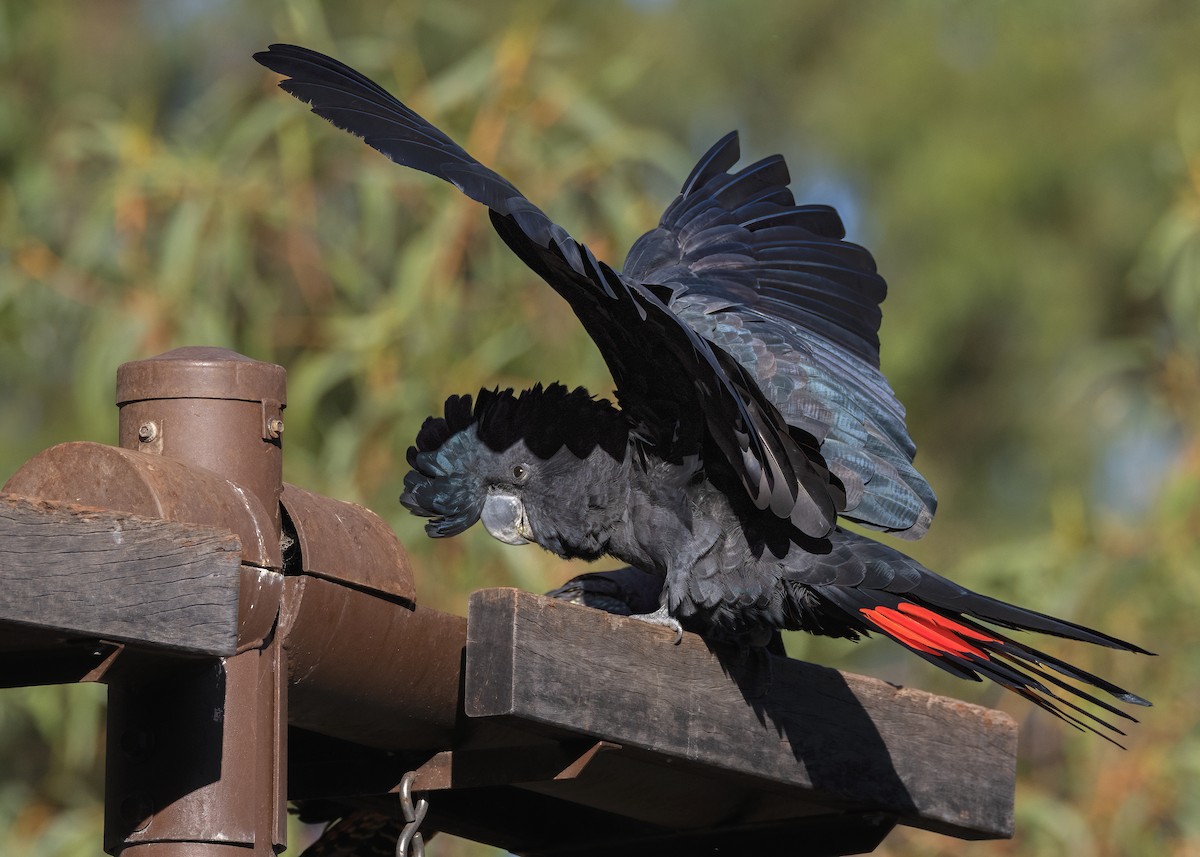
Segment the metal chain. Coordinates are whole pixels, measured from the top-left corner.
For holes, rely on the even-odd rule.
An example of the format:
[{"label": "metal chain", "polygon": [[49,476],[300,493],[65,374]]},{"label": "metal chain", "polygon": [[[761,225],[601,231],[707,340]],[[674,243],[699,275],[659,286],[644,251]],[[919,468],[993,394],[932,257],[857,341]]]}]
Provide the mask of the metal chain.
[{"label": "metal chain", "polygon": [[418,800],[415,805],[412,800],[411,787],[416,775],[416,771],[409,771],[402,779],[399,792],[402,812],[406,822],[396,845],[395,857],[424,857],[424,845],[423,836],[418,830],[425,817],[428,807],[428,801],[423,798]]}]

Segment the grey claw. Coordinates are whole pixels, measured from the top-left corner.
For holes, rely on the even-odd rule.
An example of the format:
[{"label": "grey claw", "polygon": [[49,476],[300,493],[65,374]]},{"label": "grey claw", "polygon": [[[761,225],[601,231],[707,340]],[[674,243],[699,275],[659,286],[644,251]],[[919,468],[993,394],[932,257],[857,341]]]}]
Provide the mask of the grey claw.
[{"label": "grey claw", "polygon": [[655,612],[643,614],[634,614],[629,617],[652,624],[669,628],[675,632],[674,644],[679,645],[682,641],[684,632],[681,623],[669,614],[665,606],[661,606]]}]

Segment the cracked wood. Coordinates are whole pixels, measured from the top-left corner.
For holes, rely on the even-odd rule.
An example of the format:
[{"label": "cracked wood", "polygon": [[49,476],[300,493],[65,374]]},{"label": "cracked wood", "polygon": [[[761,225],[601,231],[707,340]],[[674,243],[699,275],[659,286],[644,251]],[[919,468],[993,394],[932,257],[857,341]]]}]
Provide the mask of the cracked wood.
[{"label": "cracked wood", "polygon": [[33,500],[10,494],[0,494],[0,622],[76,637],[93,638],[169,648],[174,651],[207,655],[232,655],[236,645],[241,550],[237,537],[216,529],[55,502]]}]

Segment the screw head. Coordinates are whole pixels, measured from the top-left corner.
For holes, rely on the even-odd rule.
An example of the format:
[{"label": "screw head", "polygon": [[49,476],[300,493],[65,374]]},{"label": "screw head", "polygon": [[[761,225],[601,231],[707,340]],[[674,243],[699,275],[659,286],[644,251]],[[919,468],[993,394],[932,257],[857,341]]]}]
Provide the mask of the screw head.
[{"label": "screw head", "polygon": [[282,419],[274,416],[267,421],[267,428],[272,438],[276,438],[280,436],[284,430],[284,423]]},{"label": "screw head", "polygon": [[153,422],[147,422],[138,427],[138,437],[141,442],[146,443],[153,441],[157,437],[158,431],[157,425]]}]

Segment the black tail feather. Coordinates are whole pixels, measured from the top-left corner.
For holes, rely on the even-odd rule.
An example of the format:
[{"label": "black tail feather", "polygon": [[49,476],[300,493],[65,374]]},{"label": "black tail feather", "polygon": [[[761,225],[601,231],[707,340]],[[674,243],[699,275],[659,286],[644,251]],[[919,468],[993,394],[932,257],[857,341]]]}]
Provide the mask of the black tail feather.
[{"label": "black tail feather", "polygon": [[[840,608],[857,632],[884,634],[950,674],[978,681],[985,677],[1014,692],[1076,728],[1096,734],[1121,747],[1106,731],[1123,737],[1125,733],[1114,724],[1078,704],[1075,700],[1092,705],[1108,714],[1136,723],[1137,719],[1085,689],[1090,688],[1107,693],[1123,703],[1147,706],[1151,703],[1109,681],[1030,646],[1018,642],[968,617],[977,617],[1014,630],[1031,630],[1141,653],[1144,649],[1089,629],[1029,611],[1030,622],[1020,621],[1027,610],[960,590],[951,608],[913,596],[922,590],[919,586],[902,596],[881,590],[832,585],[813,587],[830,604]],[[980,601],[1001,605],[1004,609],[978,609]]]},{"label": "black tail feather", "polygon": [[962,605],[955,605],[955,609],[963,614],[972,616],[998,626],[1015,630],[1032,631],[1145,655],[1154,655],[1154,653],[1132,643],[1087,627],[972,592],[968,601]]},{"label": "black tail feather", "polygon": [[[1067,691],[1113,715],[1134,723],[1139,722],[1136,718],[1112,704],[1084,690],[1066,682],[1051,673],[1026,663],[1025,668],[1043,682],[1048,682],[1062,689]],[[1049,688],[1038,688],[1044,692],[1049,693]]]},{"label": "black tail feather", "polygon": [[[996,626],[1014,630],[1030,631],[1150,656],[1154,653],[1127,641],[1085,626],[993,598],[970,590],[926,568],[900,553],[888,551],[894,555],[886,560],[889,565],[895,563],[902,564],[906,572],[919,571],[919,579],[915,586],[903,593],[922,603],[948,611],[958,616],[970,616]],[[884,587],[895,594],[901,594],[898,590]]]}]

